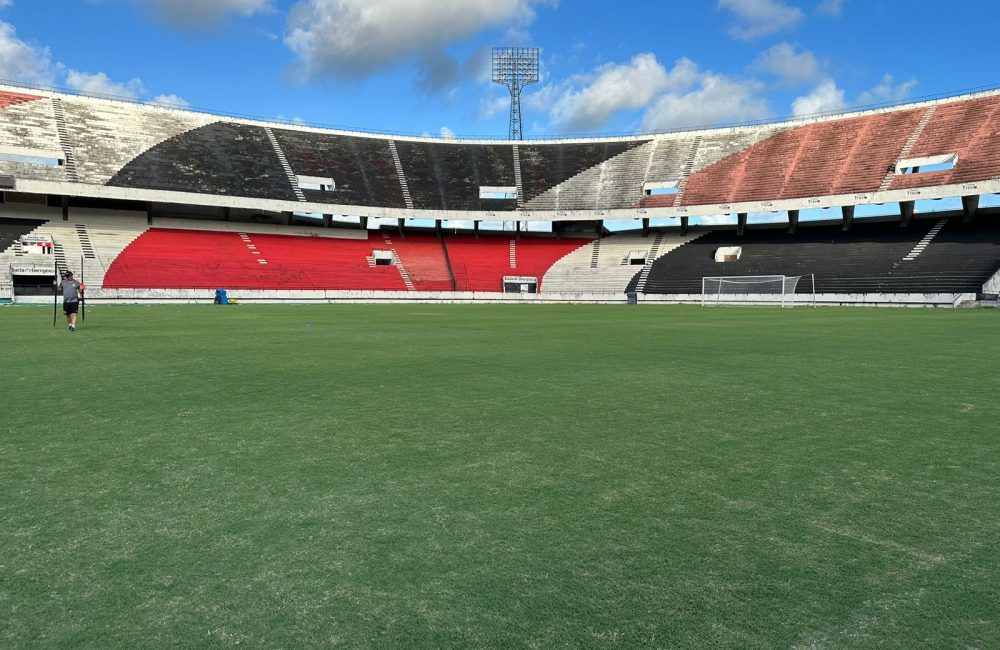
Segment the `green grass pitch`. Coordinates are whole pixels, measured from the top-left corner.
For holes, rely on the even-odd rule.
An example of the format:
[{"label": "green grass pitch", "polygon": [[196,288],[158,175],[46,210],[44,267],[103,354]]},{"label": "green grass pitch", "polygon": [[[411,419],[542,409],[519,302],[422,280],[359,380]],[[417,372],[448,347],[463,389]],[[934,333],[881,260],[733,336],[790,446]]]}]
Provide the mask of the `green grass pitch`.
[{"label": "green grass pitch", "polygon": [[0,647],[164,648],[168,647],[365,648],[469,647],[996,648],[1000,640],[1000,310],[770,309],[596,306],[242,306],[92,306],[82,330],[71,334],[42,308],[0,307]]}]

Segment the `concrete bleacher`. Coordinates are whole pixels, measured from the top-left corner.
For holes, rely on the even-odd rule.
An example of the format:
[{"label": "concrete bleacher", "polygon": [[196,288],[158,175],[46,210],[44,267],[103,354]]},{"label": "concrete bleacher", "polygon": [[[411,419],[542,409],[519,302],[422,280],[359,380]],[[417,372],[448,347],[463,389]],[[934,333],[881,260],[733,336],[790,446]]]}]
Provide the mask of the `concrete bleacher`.
[{"label": "concrete bleacher", "polygon": [[[632,233],[623,233],[594,240],[562,257],[549,268],[544,277],[545,292],[558,293],[624,293],[632,280],[638,276],[646,265],[650,265],[658,258],[695,239],[699,234],[681,235],[677,234],[661,235],[654,258],[653,246],[657,238],[653,233],[648,236]],[[631,264],[628,256],[634,253],[641,253],[646,264]]]},{"label": "concrete bleacher", "polygon": [[[75,169],[80,182],[105,185],[134,159],[163,143],[182,134],[215,121],[214,117],[164,107],[140,106],[125,102],[111,102],[87,98],[63,98],[62,103],[67,124],[67,135],[75,156]],[[190,164],[190,156],[184,156],[184,151],[167,148],[162,153],[178,155],[177,165]],[[139,181],[140,177],[131,180]]]},{"label": "concrete bleacher", "polygon": [[[786,275],[815,275],[816,293],[831,294],[951,293],[978,292],[983,284],[1000,266],[1000,244],[998,222],[981,218],[970,224],[949,224],[913,261],[903,261],[938,220],[918,219],[910,228],[901,229],[896,222],[858,222],[846,233],[839,225],[805,227],[790,235],[784,228],[749,228],[742,237],[730,230],[711,231],[653,262],[644,292],[654,294],[700,294],[703,276]],[[720,263],[715,261],[715,250],[730,246],[741,246],[742,254],[738,260]],[[812,291],[812,285],[799,283],[798,292]],[[635,290],[637,279],[629,283],[629,290]]]},{"label": "concrete bleacher", "polygon": [[514,210],[517,206],[516,199],[480,199],[480,187],[515,187],[513,148],[509,145],[470,145],[459,143],[444,143],[396,139],[395,143],[413,202],[413,207],[419,209],[454,210]]},{"label": "concrete bleacher", "polygon": [[273,131],[293,170],[298,174],[334,179],[335,189],[331,192],[306,189],[302,191],[308,200],[318,202],[330,202],[346,205],[364,205],[400,208],[406,207],[387,140],[334,134],[295,131],[277,127]]},{"label": "concrete bleacher", "polygon": [[125,165],[106,183],[112,186],[293,201],[297,201],[296,194],[263,127],[228,122],[215,122],[185,132],[161,142]]}]

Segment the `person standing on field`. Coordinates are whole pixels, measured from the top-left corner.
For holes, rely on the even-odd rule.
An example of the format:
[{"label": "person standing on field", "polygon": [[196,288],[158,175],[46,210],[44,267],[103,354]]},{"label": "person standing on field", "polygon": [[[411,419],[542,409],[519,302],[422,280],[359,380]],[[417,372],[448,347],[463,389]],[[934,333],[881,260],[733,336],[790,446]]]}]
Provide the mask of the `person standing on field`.
[{"label": "person standing on field", "polygon": [[77,316],[80,303],[84,296],[85,286],[84,284],[74,279],[72,271],[67,270],[64,274],[64,279],[58,284],[58,291],[63,295],[63,308],[70,331],[72,332],[76,331]]}]

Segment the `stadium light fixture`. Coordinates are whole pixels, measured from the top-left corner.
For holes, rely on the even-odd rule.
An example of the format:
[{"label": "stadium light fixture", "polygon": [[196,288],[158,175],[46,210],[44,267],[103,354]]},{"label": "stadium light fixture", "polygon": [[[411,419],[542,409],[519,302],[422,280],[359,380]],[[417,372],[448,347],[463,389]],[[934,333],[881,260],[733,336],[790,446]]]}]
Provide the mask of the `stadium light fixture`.
[{"label": "stadium light fixture", "polygon": [[514,47],[495,47],[492,51],[492,82],[507,87],[511,96],[509,139],[514,140],[523,140],[523,135],[521,111],[521,92],[526,85],[534,84],[539,82],[539,56],[540,50],[536,48]]}]

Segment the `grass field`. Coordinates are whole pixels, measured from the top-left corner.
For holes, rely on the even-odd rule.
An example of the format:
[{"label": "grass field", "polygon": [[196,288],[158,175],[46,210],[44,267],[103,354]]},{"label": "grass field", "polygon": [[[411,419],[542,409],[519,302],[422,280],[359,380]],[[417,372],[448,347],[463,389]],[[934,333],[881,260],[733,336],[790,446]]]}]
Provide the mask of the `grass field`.
[{"label": "grass field", "polygon": [[0,396],[0,647],[162,648],[167,647],[790,647],[1000,647],[1000,310],[723,309],[603,306],[239,306],[228,307],[92,307],[80,332],[52,328],[45,308],[0,307]]}]

